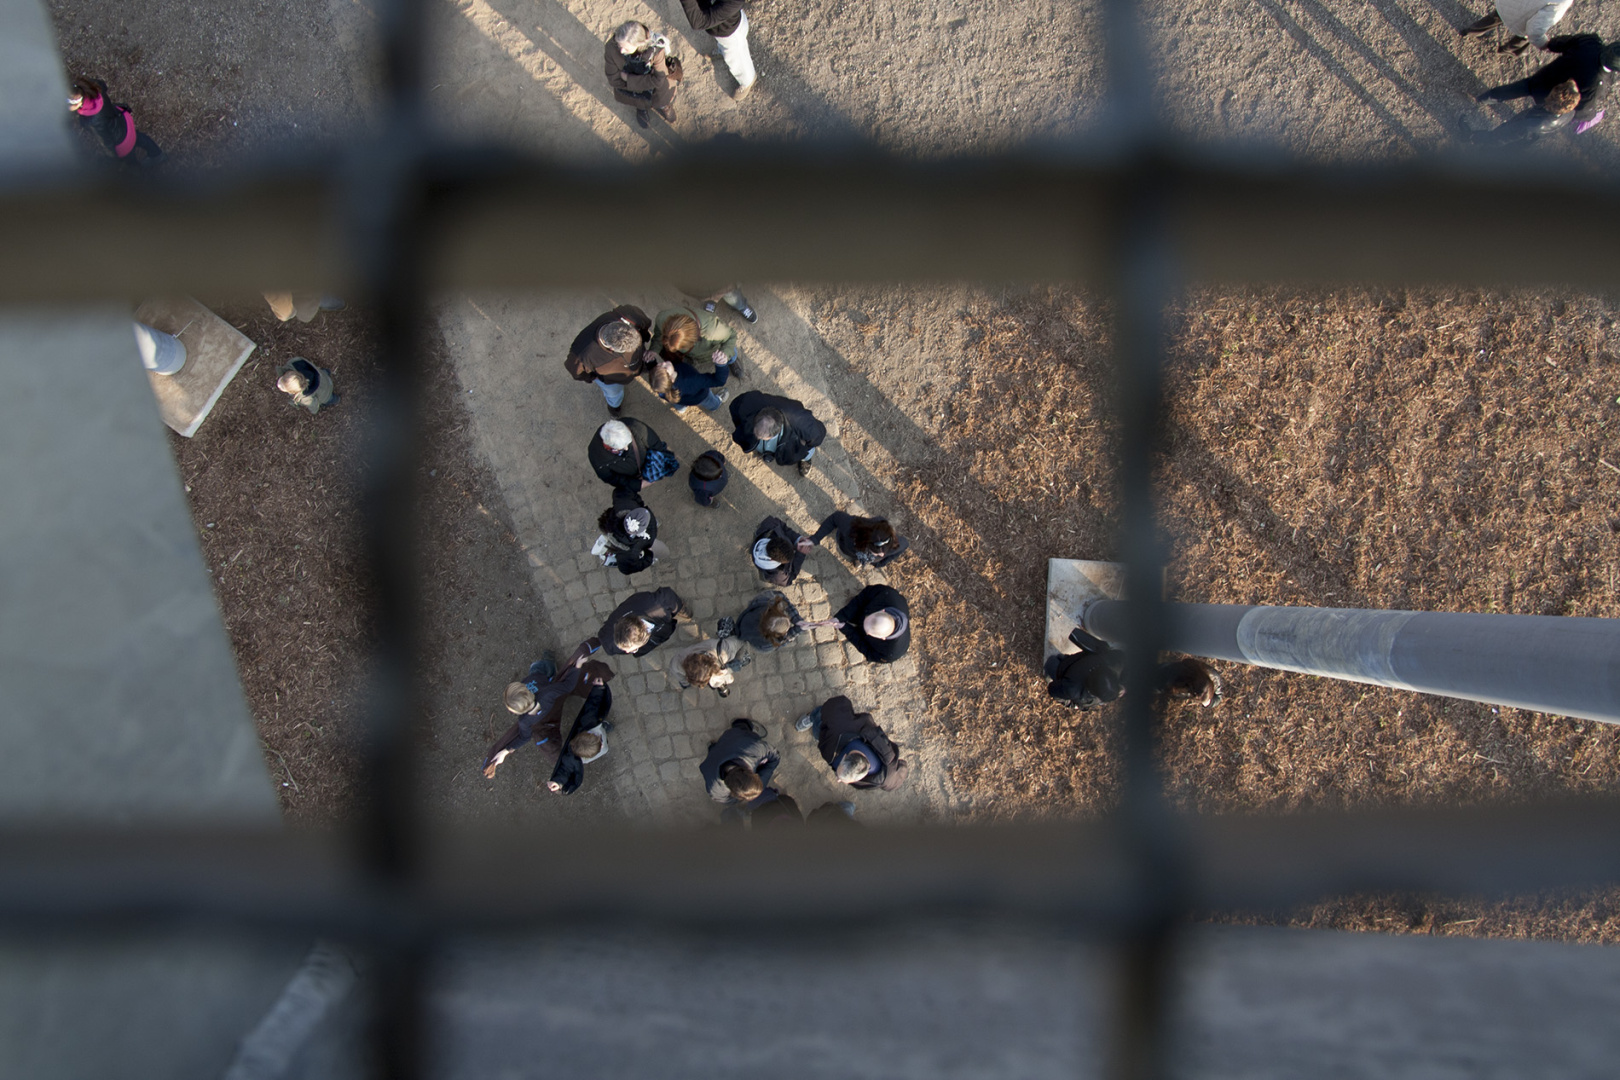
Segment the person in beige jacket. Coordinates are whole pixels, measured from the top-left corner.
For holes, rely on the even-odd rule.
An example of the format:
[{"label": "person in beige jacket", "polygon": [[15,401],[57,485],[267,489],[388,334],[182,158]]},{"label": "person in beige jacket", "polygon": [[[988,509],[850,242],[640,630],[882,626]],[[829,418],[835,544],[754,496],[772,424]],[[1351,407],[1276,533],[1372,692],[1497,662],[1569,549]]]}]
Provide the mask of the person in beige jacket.
[{"label": "person in beige jacket", "polygon": [[682,690],[695,686],[706,686],[715,690],[723,698],[729,696],[729,688],[734,681],[734,672],[752,661],[752,656],[744,650],[742,641],[733,635],[724,638],[703,640],[678,651],[672,656],[668,669],[670,680],[677,688]]},{"label": "person in beige jacket", "polygon": [[1538,49],[1547,50],[1551,29],[1566,15],[1574,0],[1496,0],[1494,10],[1475,23],[1459,31],[1463,37],[1484,35],[1500,24],[1510,35],[1498,48],[1499,52],[1523,53],[1533,43]]}]

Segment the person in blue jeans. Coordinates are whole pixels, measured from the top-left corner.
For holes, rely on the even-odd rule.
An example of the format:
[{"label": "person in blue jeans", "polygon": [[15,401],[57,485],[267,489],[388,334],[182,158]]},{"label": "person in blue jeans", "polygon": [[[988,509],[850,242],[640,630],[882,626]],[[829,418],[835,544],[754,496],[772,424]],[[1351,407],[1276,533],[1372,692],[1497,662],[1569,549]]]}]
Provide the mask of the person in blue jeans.
[{"label": "person in blue jeans", "polygon": [[886,791],[896,790],[903,783],[909,771],[909,764],[899,756],[899,749],[874,720],[870,712],[856,712],[849,698],[838,694],[795,722],[795,730],[808,733],[817,741],[820,752],[840,783],[859,789],[879,788]]},{"label": "person in blue jeans", "polygon": [[661,358],[648,376],[649,386],[653,393],[680,414],[693,403],[712,413],[730,397],[730,390],[723,388],[731,373],[731,360],[723,358],[715,361],[715,371],[706,374],[685,361]]}]

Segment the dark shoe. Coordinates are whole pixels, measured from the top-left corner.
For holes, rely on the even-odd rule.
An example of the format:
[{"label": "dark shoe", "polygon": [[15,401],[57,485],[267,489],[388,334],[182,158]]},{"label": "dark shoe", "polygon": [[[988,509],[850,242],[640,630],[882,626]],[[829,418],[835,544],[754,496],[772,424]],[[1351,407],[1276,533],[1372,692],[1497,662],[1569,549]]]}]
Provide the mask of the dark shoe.
[{"label": "dark shoe", "polygon": [[617,418],[622,414],[622,406],[607,406],[611,417]]},{"label": "dark shoe", "polygon": [[648,109],[636,109],[636,120],[638,125],[642,128],[646,128],[650,127],[650,114]]},{"label": "dark shoe", "polygon": [[722,639],[736,635],[737,630],[737,624],[735,619],[731,617],[719,617],[717,624],[717,638]]},{"label": "dark shoe", "polygon": [[673,102],[669,105],[655,110],[662,119],[671,124],[677,123],[677,115]]},{"label": "dark shoe", "polygon": [[1528,48],[1530,43],[1528,38],[1515,36],[1502,43],[1497,49],[1498,53],[1510,52],[1516,55],[1522,55]]},{"label": "dark shoe", "polygon": [[726,666],[732,670],[736,670],[746,666],[752,662],[754,658],[751,653],[745,651],[740,653],[730,662]]},{"label": "dark shoe", "polygon": [[809,459],[798,461],[797,466],[798,473],[802,477],[808,477],[811,468]]},{"label": "dark shoe", "polygon": [[1494,10],[1473,24],[1458,31],[1461,36],[1465,37],[1483,35],[1502,23],[1499,14]]},{"label": "dark shoe", "polygon": [[330,295],[326,295],[321,297],[319,304],[320,310],[331,312],[340,311],[346,309],[346,303],[339,297]]},{"label": "dark shoe", "polygon": [[721,686],[721,687],[714,688],[721,698],[725,698],[729,697],[729,688]]},{"label": "dark shoe", "polygon": [[744,299],[740,306],[732,305],[739,315],[751,324],[756,323],[758,318],[757,313]]},{"label": "dark shoe", "polygon": [[610,733],[614,730],[614,725],[611,721],[603,720],[597,726],[601,727],[604,733]]}]

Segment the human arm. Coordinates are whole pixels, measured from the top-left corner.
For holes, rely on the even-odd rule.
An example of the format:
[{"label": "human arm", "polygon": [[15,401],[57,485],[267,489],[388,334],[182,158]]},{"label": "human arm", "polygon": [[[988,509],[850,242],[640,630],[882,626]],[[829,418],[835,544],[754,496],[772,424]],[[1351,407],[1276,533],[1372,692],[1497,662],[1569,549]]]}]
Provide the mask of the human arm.
[{"label": "human arm", "polygon": [[769,785],[774,774],[780,762],[780,755],[773,748],[766,757],[761,760],[755,771],[764,785]]},{"label": "human arm", "polygon": [[494,779],[497,767],[516,749],[522,738],[520,723],[515,723],[489,748],[483,767],[483,773],[486,778]]},{"label": "human arm", "polygon": [[848,512],[835,511],[823,520],[814,535],[809,538],[812,544],[819,545],[827,535],[841,532],[847,528],[853,517]]}]

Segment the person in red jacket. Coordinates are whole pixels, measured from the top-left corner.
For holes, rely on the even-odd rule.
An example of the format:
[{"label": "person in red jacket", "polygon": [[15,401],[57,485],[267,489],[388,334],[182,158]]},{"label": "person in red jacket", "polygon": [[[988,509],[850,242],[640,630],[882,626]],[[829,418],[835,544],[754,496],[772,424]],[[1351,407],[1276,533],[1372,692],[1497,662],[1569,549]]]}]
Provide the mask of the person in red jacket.
[{"label": "person in red jacket", "polygon": [[163,159],[163,152],[150,137],[137,131],[132,111],[128,105],[110,102],[105,82],[81,76],[73,81],[68,101],[70,109],[78,119],[80,126],[95,133],[107,149],[120,159],[136,162],[134,151],[139,150],[148,164]]}]

